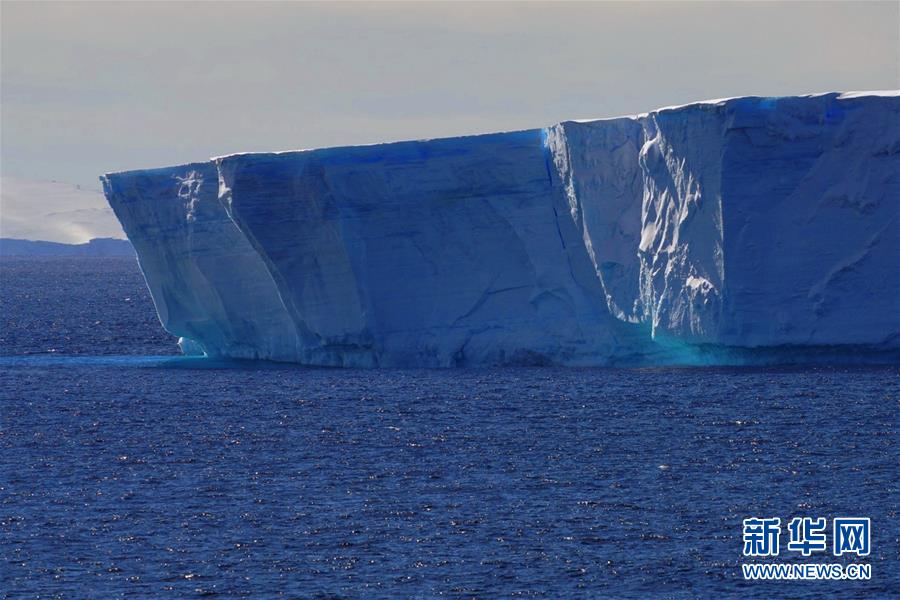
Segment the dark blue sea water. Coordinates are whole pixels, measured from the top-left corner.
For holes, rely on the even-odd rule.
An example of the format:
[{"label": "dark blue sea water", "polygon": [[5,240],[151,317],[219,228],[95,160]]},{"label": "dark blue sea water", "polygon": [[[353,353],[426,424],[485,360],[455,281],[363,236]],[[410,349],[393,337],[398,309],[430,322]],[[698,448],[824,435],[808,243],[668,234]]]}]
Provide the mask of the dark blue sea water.
[{"label": "dark blue sea water", "polygon": [[[769,597],[888,597],[900,590],[898,506],[898,409],[900,368],[672,369],[333,370],[215,363],[174,357],[175,342],[161,330],[132,259],[5,259],[0,260],[0,588],[9,597],[252,597]],[[741,521],[750,517],[872,517],[872,554],[866,560],[817,554],[806,560],[784,549],[788,532],[783,532],[781,561],[833,563],[866,562],[872,565],[871,581],[758,583],[742,579]]]}]

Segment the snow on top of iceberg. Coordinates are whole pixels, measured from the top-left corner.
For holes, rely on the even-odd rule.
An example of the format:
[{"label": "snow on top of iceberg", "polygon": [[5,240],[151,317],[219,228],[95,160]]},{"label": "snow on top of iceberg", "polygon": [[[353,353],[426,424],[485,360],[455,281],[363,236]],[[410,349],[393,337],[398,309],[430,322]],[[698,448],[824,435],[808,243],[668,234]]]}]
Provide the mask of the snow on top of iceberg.
[{"label": "snow on top of iceberg", "polygon": [[193,168],[201,168],[210,161],[195,161],[192,162],[161,167],[137,169],[131,169],[118,171],[108,172],[100,177],[101,181],[111,177],[128,176],[140,174],[145,175],[166,175],[175,172],[180,172],[186,169]]},{"label": "snow on top of iceberg", "polygon": [[701,106],[718,106],[730,102],[748,99],[810,98],[814,98],[833,95],[838,100],[877,96],[884,97],[895,97],[900,96],[900,90],[874,90],[870,91],[849,91],[843,92],[835,91],[783,96],[759,96],[751,95],[727,97],[697,101],[678,105],[672,105],[658,108],[648,112],[612,117],[591,118],[583,119],[571,119],[563,122],[584,123],[622,119],[640,119],[654,113],[667,112]]},{"label": "snow on top of iceberg", "polygon": [[537,132],[542,128],[528,128],[523,129],[489,132],[483,132],[453,136],[386,141],[361,144],[353,144],[337,146],[329,146],[260,152],[256,151],[235,152],[217,156],[211,157],[211,161],[215,162],[234,157],[250,155],[277,155],[312,152],[324,150],[332,151],[405,144],[422,143],[444,140],[460,140],[476,138],[485,138],[493,136],[523,134]]},{"label": "snow on top of iceberg", "polygon": [[840,99],[846,99],[872,96],[895,97],[900,96],[900,90],[880,90],[876,91],[853,91],[843,92],[837,97]]}]

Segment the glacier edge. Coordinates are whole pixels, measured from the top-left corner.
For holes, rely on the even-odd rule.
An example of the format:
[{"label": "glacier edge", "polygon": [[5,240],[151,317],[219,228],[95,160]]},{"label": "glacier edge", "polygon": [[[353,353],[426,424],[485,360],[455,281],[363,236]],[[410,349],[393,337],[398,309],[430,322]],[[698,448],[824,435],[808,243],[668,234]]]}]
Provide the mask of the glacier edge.
[{"label": "glacier edge", "polygon": [[230,154],[202,163],[104,175],[104,193],[136,250],[163,327],[206,355],[334,366],[446,366],[509,364],[607,365],[612,364],[727,364],[753,362],[896,360],[900,351],[900,231],[900,98],[897,94],[831,93],[785,98],[744,97],[671,107],[635,116],[561,123],[542,129],[385,144],[271,153]]}]

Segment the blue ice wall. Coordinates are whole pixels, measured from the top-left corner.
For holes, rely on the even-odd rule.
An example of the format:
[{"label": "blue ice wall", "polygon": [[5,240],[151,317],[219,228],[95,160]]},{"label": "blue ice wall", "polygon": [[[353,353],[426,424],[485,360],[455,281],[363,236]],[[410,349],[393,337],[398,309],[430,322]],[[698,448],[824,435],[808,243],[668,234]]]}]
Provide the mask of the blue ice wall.
[{"label": "blue ice wall", "polygon": [[576,365],[790,361],[790,356],[841,362],[858,356],[895,357],[900,345],[900,234],[900,96],[888,93],[834,94],[785,98],[739,98],[668,108],[637,116],[582,122],[567,121],[548,128],[475,136],[291,152],[235,154],[194,165],[107,175],[105,191],[138,253],[164,327],[209,354],[345,366],[439,366],[524,363]]}]

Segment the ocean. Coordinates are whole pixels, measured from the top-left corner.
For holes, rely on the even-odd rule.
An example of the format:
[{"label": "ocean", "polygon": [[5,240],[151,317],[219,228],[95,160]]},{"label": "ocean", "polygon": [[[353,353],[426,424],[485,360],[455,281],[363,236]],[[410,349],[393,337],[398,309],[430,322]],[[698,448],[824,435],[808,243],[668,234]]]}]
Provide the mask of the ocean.
[{"label": "ocean", "polygon": [[[395,598],[478,597],[887,597],[900,591],[898,505],[898,411],[900,367],[852,367],[579,369],[343,370],[180,358],[174,339],[161,329],[134,258],[4,258],[0,261],[0,588],[8,597],[391,597]],[[833,557],[830,547],[808,557],[787,549],[788,523],[793,517],[871,518],[871,553]],[[741,565],[764,562],[870,564],[871,580],[765,582],[744,580]],[[777,558],[743,557],[742,522],[751,517],[782,519],[781,548]]]}]

